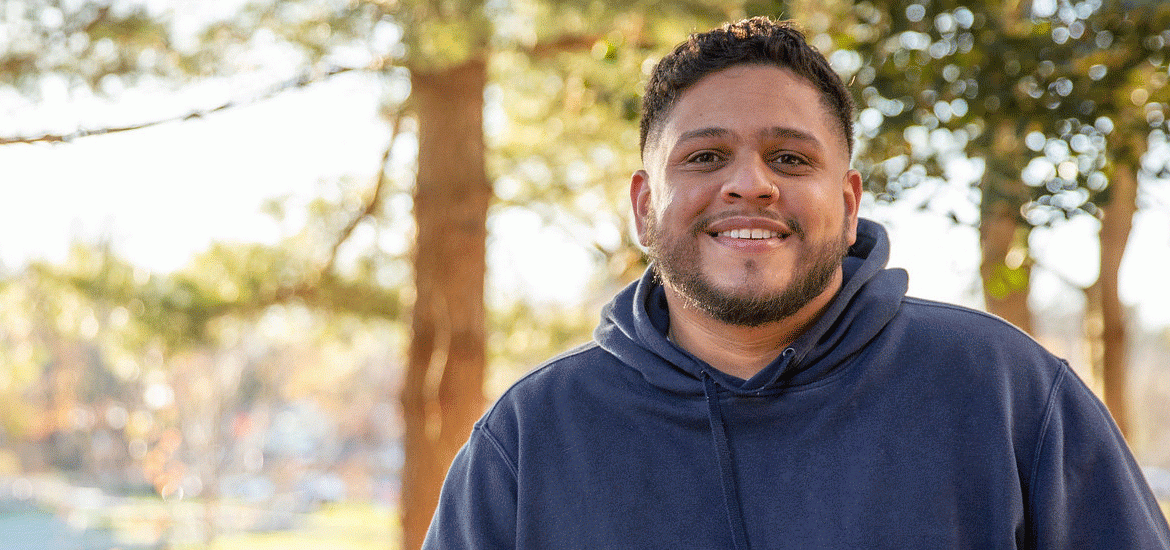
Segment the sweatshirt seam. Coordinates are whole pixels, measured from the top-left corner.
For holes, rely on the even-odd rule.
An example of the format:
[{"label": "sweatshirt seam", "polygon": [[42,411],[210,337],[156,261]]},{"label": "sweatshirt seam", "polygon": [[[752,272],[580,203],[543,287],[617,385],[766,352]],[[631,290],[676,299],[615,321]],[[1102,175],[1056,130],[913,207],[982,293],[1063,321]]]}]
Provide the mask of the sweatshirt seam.
[{"label": "sweatshirt seam", "polygon": [[1035,339],[1026,332],[1000,317],[990,313],[955,304],[934,301],[928,299],[905,296],[902,299],[903,304],[913,304],[919,306],[936,308],[950,310],[960,313],[964,313],[971,314],[984,319],[998,322],[1008,327],[1012,330],[1033,340]]},{"label": "sweatshirt seam", "polygon": [[565,360],[591,351],[600,347],[596,341],[590,341],[567,351],[548,360],[536,367],[516,381],[513,387],[520,384],[543,371],[560,363]]},{"label": "sweatshirt seam", "polygon": [[481,423],[474,427],[485,439],[490,442],[497,453],[508,467],[514,481],[519,479],[518,471],[518,467],[508,454],[503,445],[491,431],[489,427]]},{"label": "sweatshirt seam", "polygon": [[554,357],[539,365],[515,381],[508,389],[504,391],[488,409],[481,424],[488,418],[494,416],[496,409],[505,401],[505,397],[514,392],[529,379],[535,377],[543,371],[554,366],[565,360],[591,351],[600,347],[596,341],[591,341]]},{"label": "sweatshirt seam", "polygon": [[492,431],[488,425],[489,420],[497,414],[497,409],[507,400],[504,399],[530,378],[566,359],[587,353],[600,347],[596,341],[591,341],[552,358],[532,370],[514,382],[488,409],[484,415],[473,427],[473,433],[478,432],[491,443],[493,447],[508,467],[515,481],[519,479],[518,464],[510,455],[503,443]]},{"label": "sweatshirt seam", "polygon": [[1067,376],[1068,364],[1061,360],[1060,368],[1058,369],[1046,402],[1044,415],[1040,425],[1039,435],[1033,453],[1032,462],[1028,477],[1028,485],[1029,493],[1027,501],[1030,510],[1035,510],[1037,493],[1034,489],[1037,483],[1037,479],[1040,474],[1041,459],[1048,442],[1049,431],[1056,406],[1055,404]]}]

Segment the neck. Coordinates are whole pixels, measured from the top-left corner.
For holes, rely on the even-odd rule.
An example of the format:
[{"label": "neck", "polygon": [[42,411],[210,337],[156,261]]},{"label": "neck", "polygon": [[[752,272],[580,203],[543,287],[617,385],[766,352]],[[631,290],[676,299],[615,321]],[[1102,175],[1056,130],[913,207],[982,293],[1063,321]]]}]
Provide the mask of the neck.
[{"label": "neck", "polygon": [[728,324],[717,320],[692,305],[669,286],[664,287],[670,319],[670,338],[679,346],[720,371],[746,380],[758,373],[773,361],[818,318],[841,287],[842,278],[840,271],[824,291],[791,316],[776,322],[752,327]]}]

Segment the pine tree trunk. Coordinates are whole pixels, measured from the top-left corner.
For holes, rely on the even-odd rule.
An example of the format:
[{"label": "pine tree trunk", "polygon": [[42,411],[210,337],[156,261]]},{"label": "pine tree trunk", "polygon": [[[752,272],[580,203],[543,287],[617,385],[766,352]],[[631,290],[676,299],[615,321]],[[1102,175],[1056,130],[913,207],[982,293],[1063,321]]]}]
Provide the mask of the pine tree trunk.
[{"label": "pine tree trunk", "polygon": [[1109,188],[1110,194],[1109,202],[1103,206],[1102,222],[1099,235],[1101,251],[1100,258],[1099,291],[1101,319],[1101,375],[1105,402],[1123,434],[1128,438],[1131,432],[1128,404],[1128,344],[1125,313],[1118,294],[1119,270],[1132,227],[1132,222],[1136,209],[1137,186],[1136,173],[1133,165],[1119,161],[1115,165]]},{"label": "pine tree trunk", "polygon": [[[1028,302],[1028,295],[1030,288],[1030,264],[1026,254],[1027,228],[1022,227],[1017,214],[1018,208],[1005,202],[999,202],[984,208],[980,225],[981,273],[985,302],[988,311],[1004,319],[1028,333],[1032,333],[1032,320]],[[1024,253],[1024,258],[1012,257]]]},{"label": "pine tree trunk", "polygon": [[1001,120],[995,123],[991,144],[992,156],[982,183],[981,219],[980,225],[981,273],[986,309],[1028,333],[1033,333],[1032,318],[1028,303],[1031,263],[1027,253],[1028,230],[1020,216],[1020,208],[1028,198],[1028,193],[1016,174],[1016,166],[1000,167],[995,159],[1011,158],[1022,146],[1016,120]]},{"label": "pine tree trunk", "polygon": [[484,293],[487,212],[492,193],[486,174],[482,120],[484,88],[486,84],[486,61],[474,59],[458,65],[430,71],[412,71],[412,96],[419,121],[419,156],[414,208],[417,226],[415,257],[415,298],[408,365],[401,397],[405,424],[405,460],[402,484],[402,523],[405,549],[419,549],[437,502],[444,475],[458,449],[467,440],[474,422],[483,412],[484,403],[482,388],[486,363]]}]

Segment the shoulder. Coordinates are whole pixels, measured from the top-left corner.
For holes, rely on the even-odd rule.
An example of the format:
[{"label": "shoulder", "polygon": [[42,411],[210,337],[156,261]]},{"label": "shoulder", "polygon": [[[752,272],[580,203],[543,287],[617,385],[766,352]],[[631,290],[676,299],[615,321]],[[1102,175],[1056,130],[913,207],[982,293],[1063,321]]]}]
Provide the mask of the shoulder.
[{"label": "shoulder", "polygon": [[590,342],[567,351],[548,360],[521,377],[502,393],[486,414],[480,423],[516,422],[522,417],[547,413],[583,394],[601,390],[600,386],[609,383],[623,375],[622,371],[631,371],[595,342]]},{"label": "shoulder", "polygon": [[526,398],[533,393],[544,394],[572,384],[595,378],[599,369],[610,368],[614,361],[612,356],[598,345],[595,340],[571,349],[551,358],[517,379],[501,396],[497,403]]},{"label": "shoulder", "polygon": [[997,396],[999,401],[1023,406],[1032,411],[1048,401],[1051,392],[1071,371],[1065,361],[1051,353],[1028,334],[997,316],[957,305],[915,298],[905,298],[899,312],[887,327],[881,339],[885,344],[885,349],[903,363],[903,368],[912,368],[932,381],[941,382],[959,392],[974,392],[986,398]]},{"label": "shoulder", "polygon": [[1020,472],[1028,472],[1029,463],[1050,425],[1053,414],[1070,407],[1096,409],[1099,405],[1083,385],[1065,360],[1051,353],[1028,334],[997,316],[961,306],[916,298],[905,298],[902,307],[881,338],[891,364],[888,368],[908,373],[909,385],[921,394],[939,396],[971,419],[978,418],[989,434],[996,431],[1012,441],[1013,447],[1019,450]]},{"label": "shoulder", "polygon": [[548,448],[551,443],[586,424],[597,422],[606,410],[618,410],[632,400],[630,387],[638,385],[637,373],[594,342],[570,350],[547,361],[520,378],[504,391],[476,424],[475,430],[491,439],[497,450],[516,463],[526,440],[531,448]]},{"label": "shoulder", "polygon": [[907,296],[902,299],[902,314],[911,316],[916,319],[929,321],[936,324],[941,324],[940,328],[954,328],[962,326],[995,332],[999,334],[1016,334],[1020,336],[1027,337],[1026,333],[999,317],[987,312],[949,303]]},{"label": "shoulder", "polygon": [[953,304],[911,297],[905,297],[896,324],[925,343],[947,346],[958,346],[985,352],[1000,351],[1018,356],[1057,361],[1045,348],[1024,331],[1002,319],[989,313]]}]

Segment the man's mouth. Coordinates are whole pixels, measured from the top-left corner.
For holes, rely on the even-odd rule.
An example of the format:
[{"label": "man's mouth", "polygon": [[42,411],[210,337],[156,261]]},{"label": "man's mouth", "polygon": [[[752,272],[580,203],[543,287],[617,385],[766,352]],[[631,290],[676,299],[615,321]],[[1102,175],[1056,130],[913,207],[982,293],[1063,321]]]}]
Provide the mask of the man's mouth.
[{"label": "man's mouth", "polygon": [[701,231],[711,238],[720,240],[727,246],[738,242],[740,247],[758,247],[787,241],[789,237],[800,237],[795,220],[785,221],[774,215],[733,212],[705,220],[701,224]]},{"label": "man's mouth", "polygon": [[743,239],[760,240],[774,238],[781,238],[784,236],[781,232],[764,229],[750,229],[745,228],[741,229],[733,229],[712,234],[717,237],[724,237],[738,239]]}]

